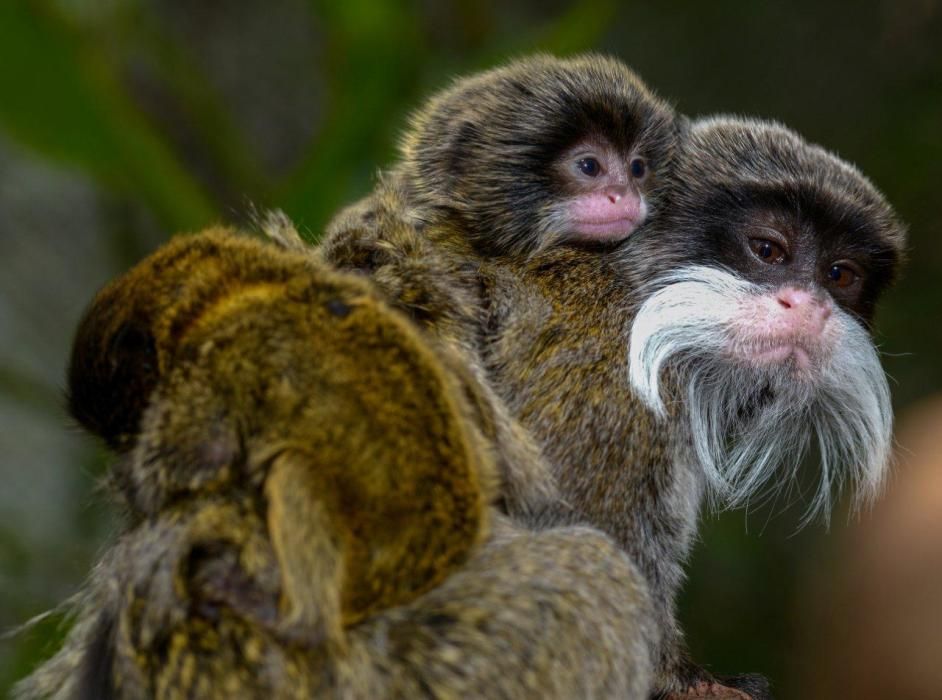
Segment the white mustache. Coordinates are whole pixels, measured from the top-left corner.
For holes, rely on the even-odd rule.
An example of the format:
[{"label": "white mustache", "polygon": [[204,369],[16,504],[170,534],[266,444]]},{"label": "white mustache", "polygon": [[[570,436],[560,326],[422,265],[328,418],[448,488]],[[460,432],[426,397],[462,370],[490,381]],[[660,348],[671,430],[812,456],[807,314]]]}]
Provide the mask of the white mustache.
[{"label": "white mustache", "polygon": [[[660,419],[669,416],[663,397],[675,386],[682,391],[679,418],[688,420],[692,451],[709,482],[715,502],[731,507],[742,505],[765,486],[776,490],[794,479],[813,438],[820,453],[820,483],[803,519],[804,523],[819,512],[829,518],[832,491],[839,491],[848,480],[855,488],[858,506],[880,492],[890,461],[892,437],[892,412],[888,384],[868,331],[850,315],[835,306],[828,335],[834,339],[829,354],[816,360],[811,374],[797,375],[787,366],[753,366],[733,360],[728,351],[735,340],[731,328],[743,322],[740,302],[748,295],[769,294],[768,290],[748,282],[723,269],[691,265],[664,275],[650,283],[655,290],[641,307],[632,325],[629,344],[630,380],[633,391]],[[784,477],[771,483],[781,467]]]}]

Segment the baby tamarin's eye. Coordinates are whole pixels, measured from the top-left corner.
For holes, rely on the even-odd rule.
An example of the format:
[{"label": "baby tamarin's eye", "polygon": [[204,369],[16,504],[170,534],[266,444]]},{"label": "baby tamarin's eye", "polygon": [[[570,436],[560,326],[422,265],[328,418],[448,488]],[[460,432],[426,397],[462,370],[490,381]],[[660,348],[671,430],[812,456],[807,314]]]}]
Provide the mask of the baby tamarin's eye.
[{"label": "baby tamarin's eye", "polygon": [[749,245],[754,254],[762,261],[771,264],[779,264],[784,262],[786,255],[784,249],[778,243],[765,239],[753,238],[749,240]]},{"label": "baby tamarin's eye", "polygon": [[631,159],[629,166],[630,173],[632,177],[639,180],[644,178],[647,172],[647,168],[645,160],[639,157]]},{"label": "baby tamarin's eye", "polygon": [[577,166],[582,173],[590,177],[597,177],[602,171],[601,165],[597,159],[593,157],[584,157],[577,162]]}]

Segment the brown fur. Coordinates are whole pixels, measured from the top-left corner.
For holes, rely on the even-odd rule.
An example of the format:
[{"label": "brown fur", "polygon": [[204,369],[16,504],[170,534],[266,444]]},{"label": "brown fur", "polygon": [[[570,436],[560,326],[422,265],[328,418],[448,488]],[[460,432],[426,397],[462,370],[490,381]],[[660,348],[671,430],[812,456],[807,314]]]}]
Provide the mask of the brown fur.
[{"label": "brown fur", "polygon": [[278,570],[264,526],[252,507],[227,500],[207,498],[167,509],[123,537],[100,564],[77,606],[79,616],[63,649],[19,686],[18,698],[254,698],[338,698],[360,700],[429,697],[559,698],[646,698],[651,679],[651,646],[657,636],[644,586],[634,567],[609,539],[588,528],[566,528],[537,533],[523,531],[497,517],[491,536],[461,568],[437,587],[408,604],[373,615],[346,631],[342,646],[298,644],[272,632],[262,615],[275,615]]},{"label": "brown fur", "polygon": [[[532,194],[541,184],[539,172],[523,176],[507,156],[507,143],[542,145],[586,135],[561,124],[559,108],[522,118],[498,108],[510,100],[507,85],[525,84],[541,94],[574,90],[568,110],[583,114],[576,122],[584,130],[613,129],[612,123],[590,117],[618,103],[635,129],[618,133],[623,140],[639,142],[655,170],[647,192],[652,215],[659,213],[671,183],[673,133],[668,111],[625,66],[610,59],[587,58],[570,61],[538,57],[462,81],[433,99],[414,117],[412,130],[405,136],[402,162],[381,180],[372,195],[337,215],[318,251],[327,263],[368,274],[384,295],[451,347],[455,345],[509,406],[512,419],[536,437],[563,492],[559,504],[539,509],[536,517],[523,518],[531,525],[585,521],[607,530],[633,555],[650,580],[670,649],[662,651],[662,687],[676,688],[703,674],[686,661],[672,601],[682,578],[681,563],[692,537],[699,490],[696,478],[688,472],[680,481],[669,467],[669,435],[633,397],[626,380],[626,343],[634,300],[629,282],[614,269],[615,251],[568,245],[544,245],[534,227],[538,212],[528,203],[553,193]],[[513,213],[516,230],[496,210],[502,207]],[[596,83],[596,71],[608,72],[609,81]],[[462,164],[456,175],[445,171],[459,159]]]},{"label": "brown fur", "polygon": [[[130,513],[128,529],[103,559],[73,608],[78,619],[61,652],[20,685],[19,697],[288,697],[449,697],[481,693],[496,697],[644,697],[651,680],[651,649],[657,637],[644,584],[631,564],[604,535],[581,527],[530,533],[505,520],[490,506],[499,496],[491,441],[497,423],[473,376],[444,347],[436,348],[403,316],[387,307],[365,281],[326,269],[309,258],[220,231],[178,239],[105,288],[94,300],[77,334],[70,375],[71,405],[80,420],[123,452],[114,474]],[[130,379],[133,394],[112,383]],[[99,403],[107,395],[117,406]]]},{"label": "brown fur", "polygon": [[[326,264],[368,275],[389,302],[404,312],[428,333],[428,339],[449,356],[455,356],[475,377],[476,403],[488,406],[487,417],[481,424],[488,438],[494,443],[504,509],[522,520],[537,522],[564,508],[554,480],[534,440],[509,413],[487,381],[480,360],[481,329],[486,319],[481,297],[482,281],[470,248],[462,236],[443,236],[434,240],[419,232],[408,216],[407,196],[397,180],[390,180],[370,199],[345,211],[334,221],[324,242],[314,253],[316,259]],[[268,235],[282,244],[311,253],[291,227],[271,218],[261,226]]]},{"label": "brown fur", "polygon": [[[71,404],[85,423],[110,435],[110,442],[132,446],[116,475],[135,516],[152,517],[177,500],[217,493],[263,492],[269,530],[281,565],[289,617],[305,623],[330,614],[331,602],[304,598],[316,594],[306,582],[336,576],[343,620],[326,622],[332,635],[375,610],[394,606],[439,583],[450,570],[461,564],[486,530],[486,505],[496,494],[494,467],[465,397],[471,380],[446,369],[409,323],[391,310],[363,282],[313,265],[308,257],[219,231],[175,241],[105,288],[94,300],[80,327],[73,358]],[[147,383],[154,389],[128,396],[143,410],[135,421],[133,408],[121,411],[134,436],[116,435],[87,411],[86,395],[121,394],[112,377],[96,373],[100,365],[121,368],[129,357],[122,344],[132,336],[155,350]]]}]

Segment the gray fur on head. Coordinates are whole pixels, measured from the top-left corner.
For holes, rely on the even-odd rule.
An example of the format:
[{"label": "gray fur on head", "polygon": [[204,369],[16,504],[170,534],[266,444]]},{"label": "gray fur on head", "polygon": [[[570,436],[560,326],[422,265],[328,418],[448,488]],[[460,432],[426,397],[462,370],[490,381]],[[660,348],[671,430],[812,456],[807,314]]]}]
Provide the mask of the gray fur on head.
[{"label": "gray fur on head", "polygon": [[837,339],[822,366],[810,375],[799,376],[788,367],[752,367],[733,360],[724,353],[730,342],[729,330],[742,298],[768,291],[720,268],[692,266],[673,271],[652,282],[659,289],[642,305],[633,324],[630,340],[630,381],[635,392],[658,416],[667,417],[663,396],[664,368],[669,365],[683,391],[683,417],[688,421],[692,452],[713,488],[716,497],[731,506],[741,505],[773,479],[779,466],[792,478],[815,435],[821,458],[820,487],[808,510],[808,516],[821,511],[827,518],[832,486],[840,487],[845,476],[859,486],[860,496],[871,496],[881,487],[890,455],[893,414],[886,379],[868,333],[861,323],[839,308],[835,310],[834,326]]}]

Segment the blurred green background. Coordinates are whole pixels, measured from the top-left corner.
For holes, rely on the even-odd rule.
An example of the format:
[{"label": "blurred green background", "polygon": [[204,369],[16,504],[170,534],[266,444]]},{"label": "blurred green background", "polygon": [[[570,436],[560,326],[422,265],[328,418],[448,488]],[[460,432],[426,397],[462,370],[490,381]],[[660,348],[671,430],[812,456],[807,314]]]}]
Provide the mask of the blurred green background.
[{"label": "blurred green background", "polygon": [[[516,54],[539,49],[565,54],[594,48],[620,56],[684,114],[731,112],[777,118],[857,164],[882,188],[911,227],[911,261],[878,315],[877,336],[900,411],[942,388],[942,285],[942,22],[942,7],[936,0],[865,0],[856,3],[727,1],[674,3],[540,0],[422,0],[411,2],[264,0],[1,0],[0,5],[0,629],[11,628],[74,593],[111,532],[114,515],[94,488],[107,456],[67,420],[60,392],[71,333],[93,291],[178,231],[193,231],[217,221],[244,223],[249,206],[281,207],[314,237],[336,209],[368,192],[377,168],[390,162],[407,113],[454,75],[487,67]],[[695,657],[719,672],[758,671],[772,677],[779,697],[800,697],[818,662],[812,638],[828,620],[812,619],[807,598],[826,577],[852,520],[839,508],[829,532],[820,523],[796,532],[801,508],[770,507],[706,517],[681,608]],[[0,642],[0,695],[56,644],[63,627],[55,617],[27,633]]]}]

